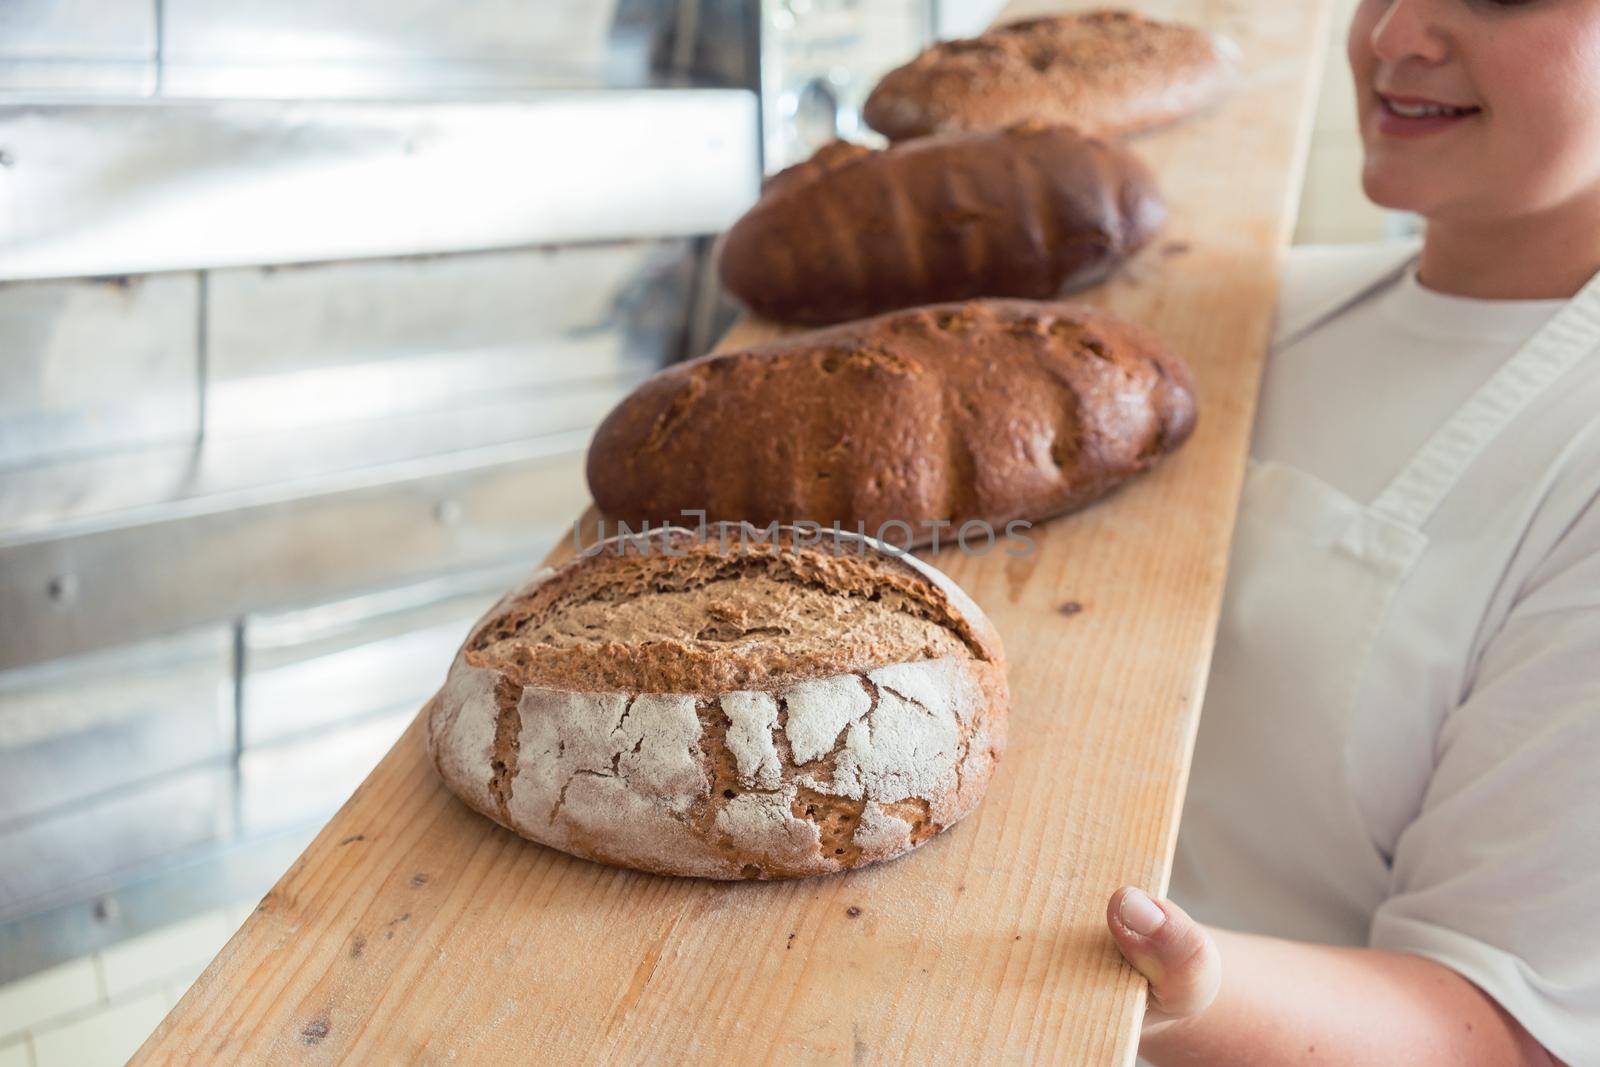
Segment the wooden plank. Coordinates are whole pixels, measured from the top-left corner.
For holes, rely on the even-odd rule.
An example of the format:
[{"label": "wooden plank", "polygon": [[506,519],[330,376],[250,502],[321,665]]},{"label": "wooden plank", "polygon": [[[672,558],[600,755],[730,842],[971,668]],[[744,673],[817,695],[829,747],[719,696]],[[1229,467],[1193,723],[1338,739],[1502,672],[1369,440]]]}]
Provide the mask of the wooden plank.
[{"label": "wooden plank", "polygon": [[[1328,18],[1325,0],[1172,0],[1147,10],[1217,27],[1243,46],[1245,74],[1240,91],[1218,111],[1135,143],[1160,176],[1175,216],[1161,242],[1091,300],[1158,329],[1195,367],[1203,413],[1194,439],[1158,470],[1097,507],[1037,529],[1031,556],[939,554],[936,560],[988,611],[1008,647],[1015,704],[1010,747],[978,813],[906,858],[874,868],[801,882],[718,884],[615,871],[522,841],[455,803],[425,764],[415,724],[244,925],[134,1059],[136,1063],[309,1062],[1035,1062],[1127,1065],[1135,1055],[1144,984],[1120,959],[1102,923],[1108,893],[1127,881],[1164,892],[1217,614],[1258,380],[1304,160]],[[727,343],[772,335],[773,326],[748,322]],[[1088,5],[1028,4],[1028,11]]]}]

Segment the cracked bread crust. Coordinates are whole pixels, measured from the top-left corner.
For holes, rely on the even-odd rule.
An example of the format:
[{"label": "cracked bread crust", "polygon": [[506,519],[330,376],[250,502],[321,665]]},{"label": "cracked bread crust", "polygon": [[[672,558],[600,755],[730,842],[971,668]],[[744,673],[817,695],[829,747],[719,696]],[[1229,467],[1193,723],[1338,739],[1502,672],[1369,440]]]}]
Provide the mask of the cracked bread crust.
[{"label": "cracked bread crust", "polygon": [[1121,136],[1175,121],[1208,106],[1220,97],[1233,79],[1232,65],[1216,37],[1197,27],[1158,21],[1121,9],[1035,18],[999,26],[974,38],[938,42],[904,65],[885,74],[864,103],[863,116],[867,124],[893,141],[946,132],[1002,128],[1024,119],[1072,126],[1097,137]]},{"label": "cracked bread crust", "polygon": [[[491,609],[464,644],[428,714],[428,754],[448,786],[470,807],[525,837],[594,861],[660,873],[723,879],[775,879],[835,872],[900,855],[971,812],[981,799],[1005,739],[1008,704],[1001,644],[984,615],[960,589],[932,567],[849,533],[800,544],[789,527],[768,541],[720,540],[715,525],[704,541],[683,529],[659,530],[642,539],[612,538],[591,554],[538,574]],[[598,636],[596,604],[613,613],[616,623]],[[708,635],[698,625],[709,618],[719,627]]]}]

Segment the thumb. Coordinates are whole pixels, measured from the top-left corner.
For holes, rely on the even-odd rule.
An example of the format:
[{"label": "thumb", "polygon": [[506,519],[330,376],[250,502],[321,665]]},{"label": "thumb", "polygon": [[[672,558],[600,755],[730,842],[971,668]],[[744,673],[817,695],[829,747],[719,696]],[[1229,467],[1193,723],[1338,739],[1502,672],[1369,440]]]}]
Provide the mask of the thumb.
[{"label": "thumb", "polygon": [[1111,896],[1107,912],[1108,925],[1123,956],[1150,982],[1150,1006],[1166,1019],[1196,1015],[1214,1001],[1220,985],[1221,971],[1219,954],[1207,930],[1169,900],[1154,900],[1140,889],[1126,885]]}]

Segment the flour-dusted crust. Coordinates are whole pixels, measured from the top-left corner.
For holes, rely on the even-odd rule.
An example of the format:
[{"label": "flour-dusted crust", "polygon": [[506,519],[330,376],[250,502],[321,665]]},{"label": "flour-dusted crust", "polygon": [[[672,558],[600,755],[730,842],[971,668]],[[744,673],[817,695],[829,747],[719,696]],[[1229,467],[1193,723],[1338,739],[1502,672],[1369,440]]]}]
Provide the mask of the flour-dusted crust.
[{"label": "flour-dusted crust", "polygon": [[1219,98],[1233,79],[1232,46],[1197,27],[1158,21],[1125,10],[1100,10],[1030,19],[999,26],[975,38],[940,42],[884,76],[865,102],[862,115],[869,126],[893,140],[954,131],[998,129],[1026,120],[1073,126],[1094,136],[1113,137],[1171,122],[1206,107]]},{"label": "flour-dusted crust", "polygon": [[[704,540],[683,529],[657,530],[644,539],[612,539],[588,556],[538,574],[491,609],[464,645],[428,715],[427,751],[446,784],[468,805],[521,835],[590,860],[662,873],[724,879],[773,879],[835,872],[900,855],[971,812],[981,800],[1005,739],[1008,703],[999,639],[978,607],[947,577],[918,560],[856,535],[827,533],[822,545],[798,543],[792,528],[748,544],[718,539],[715,526]],[[798,590],[789,602],[741,601],[744,586],[775,580]],[[598,597],[616,614],[616,633],[587,635],[598,623],[583,608]],[[601,662],[629,688],[586,687]],[[697,676],[748,681],[742,688],[687,685]],[[676,640],[663,636],[664,620],[688,623]]]}]

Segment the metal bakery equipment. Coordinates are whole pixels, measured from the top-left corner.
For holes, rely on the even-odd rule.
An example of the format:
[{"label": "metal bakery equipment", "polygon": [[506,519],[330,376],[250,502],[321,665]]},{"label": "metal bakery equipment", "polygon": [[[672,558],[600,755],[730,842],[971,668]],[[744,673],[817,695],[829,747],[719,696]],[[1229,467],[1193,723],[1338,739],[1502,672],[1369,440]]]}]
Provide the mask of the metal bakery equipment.
[{"label": "metal bakery equipment", "polygon": [[597,418],[646,373],[707,347],[728,314],[711,281],[709,239],[755,199],[761,176],[858,127],[857,107],[878,73],[919,49],[934,23],[926,0],[483,2],[344,0],[12,0],[0,21],[0,984],[267,886],[396,736],[437,681],[470,621],[549,548],[584,501],[581,450]]}]

